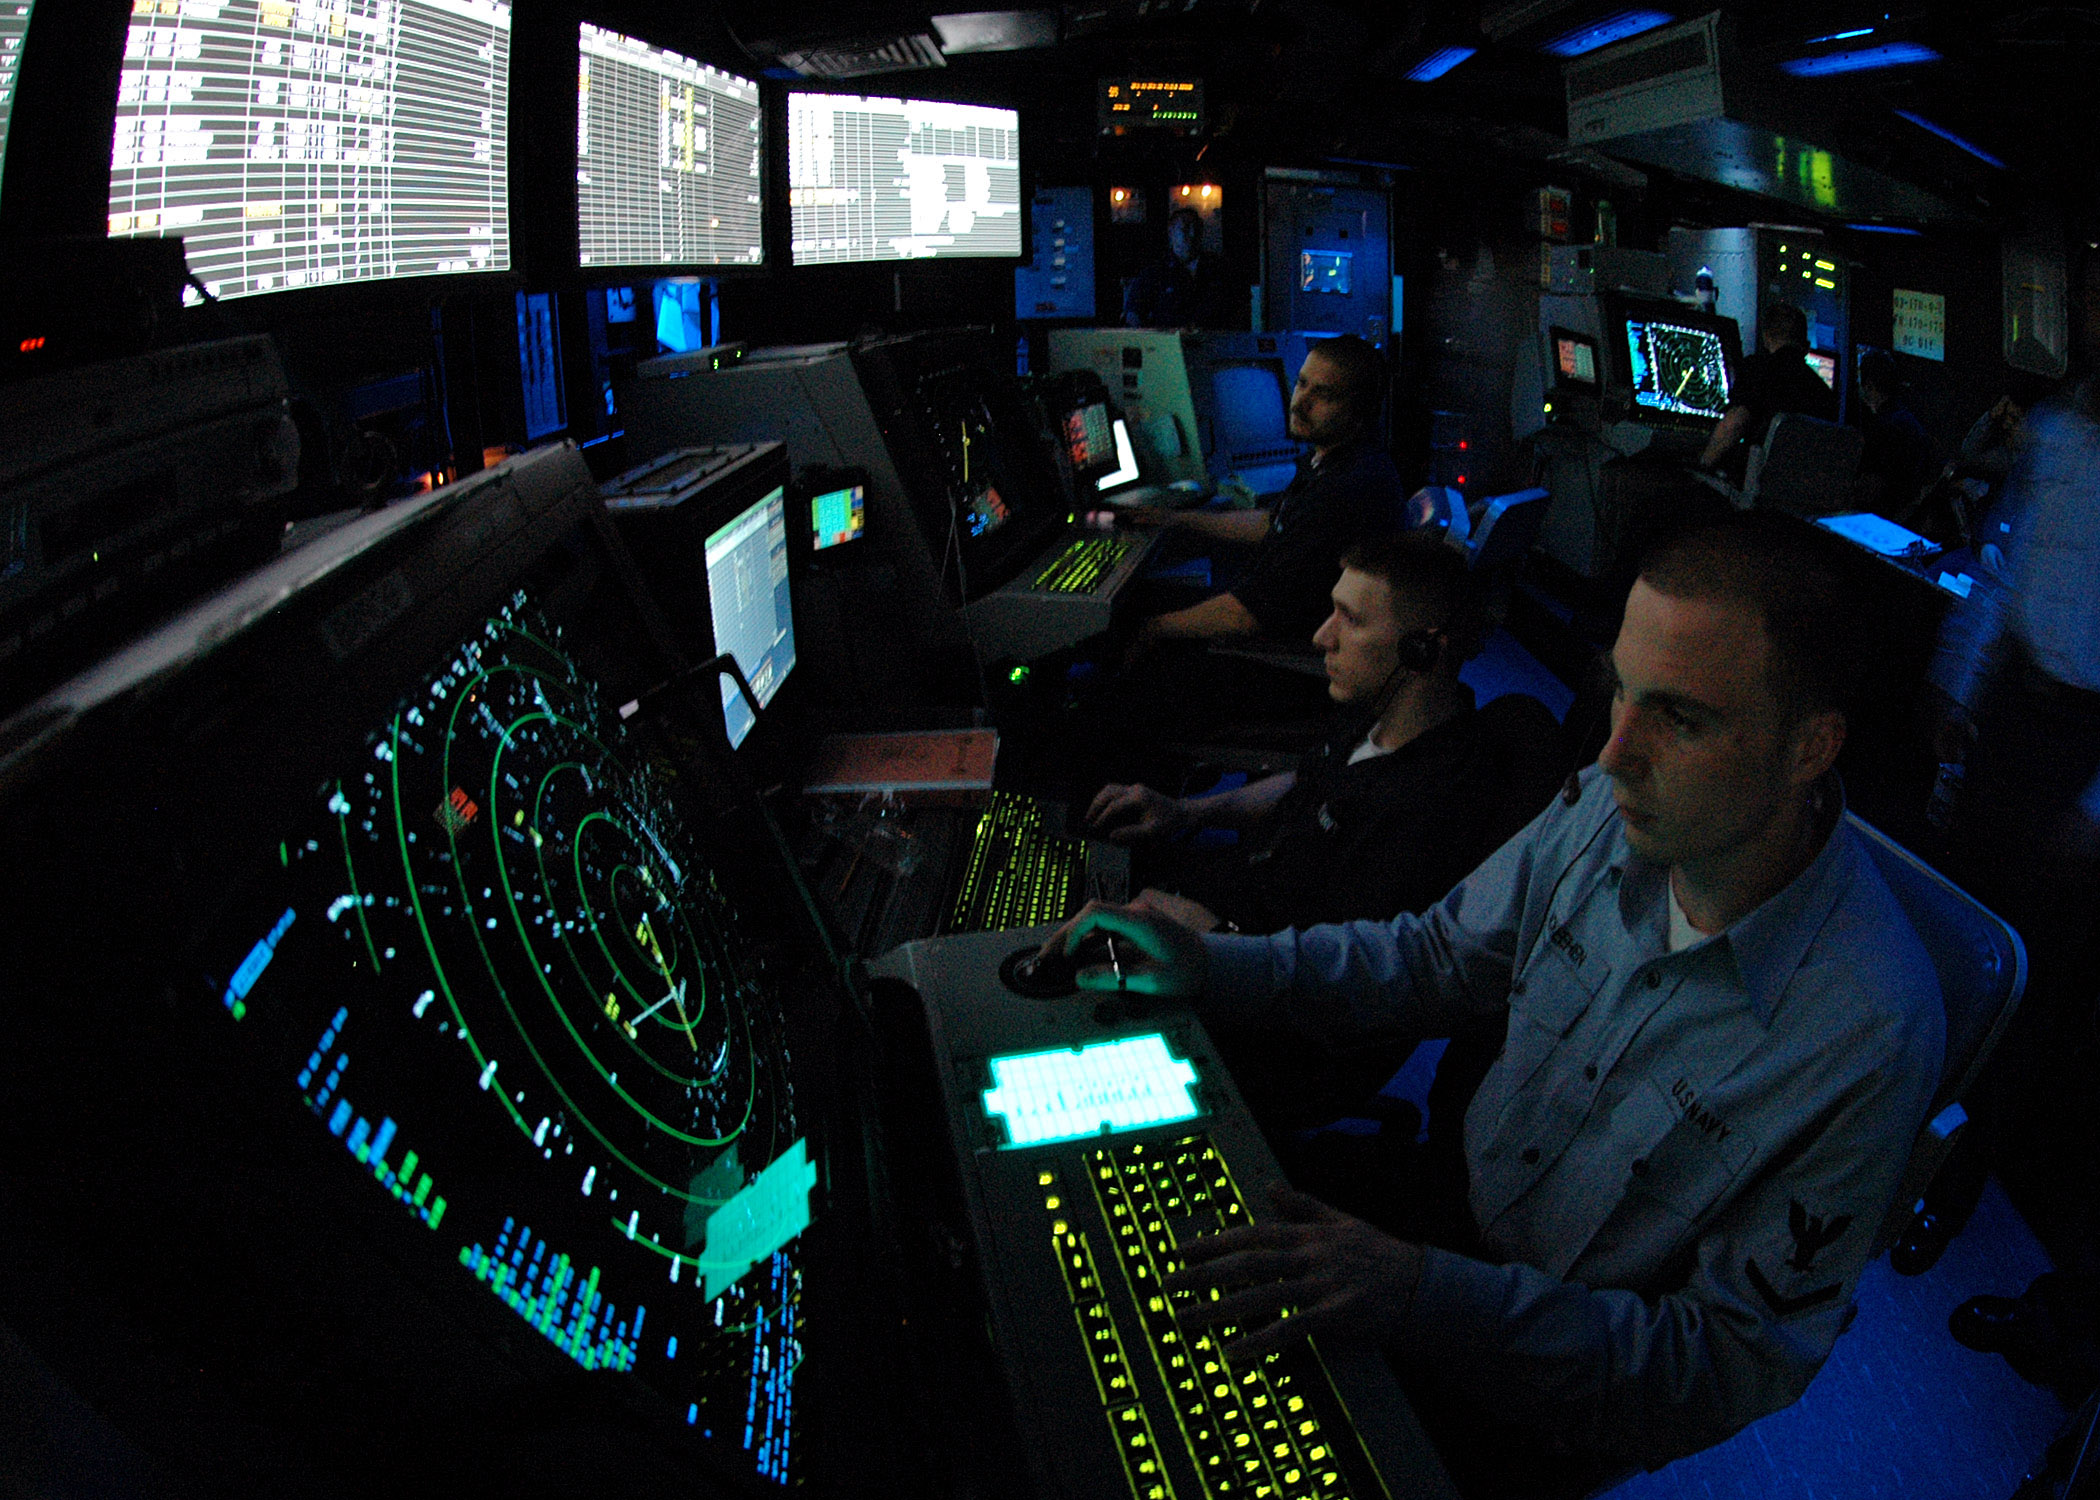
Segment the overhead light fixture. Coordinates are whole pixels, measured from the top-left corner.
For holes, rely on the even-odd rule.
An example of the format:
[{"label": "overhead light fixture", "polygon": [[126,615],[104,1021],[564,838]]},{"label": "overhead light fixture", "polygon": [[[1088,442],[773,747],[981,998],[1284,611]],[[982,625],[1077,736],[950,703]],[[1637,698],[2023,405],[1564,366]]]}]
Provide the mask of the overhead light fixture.
[{"label": "overhead light fixture", "polygon": [[1794,77],[1818,77],[1941,61],[1941,54],[1928,46],[1912,42],[1891,42],[1874,46],[1793,59],[1778,64],[1781,71]]},{"label": "overhead light fixture", "polygon": [[2008,170],[2006,162],[1947,129],[1913,112],[1898,108],[1893,113],[1920,128],[1946,141],[1998,170]]},{"label": "overhead light fixture", "polygon": [[932,23],[940,38],[942,52],[949,55],[1020,50],[1054,46],[1058,39],[1056,12],[1048,10],[1019,10],[940,14],[932,16]]},{"label": "overhead light fixture", "polygon": [[1922,237],[1923,231],[1913,227],[1886,224],[1864,223],[1849,223],[1843,227],[1858,232],[1918,237]]},{"label": "overhead light fixture", "polygon": [[1429,55],[1405,75],[1407,81],[1423,82],[1436,81],[1476,54],[1477,49],[1459,46],[1444,48]]},{"label": "overhead light fixture", "polygon": [[1543,51],[1562,58],[1576,57],[1669,23],[1676,19],[1672,14],[1654,10],[1637,9],[1620,11],[1563,33],[1543,44]]}]

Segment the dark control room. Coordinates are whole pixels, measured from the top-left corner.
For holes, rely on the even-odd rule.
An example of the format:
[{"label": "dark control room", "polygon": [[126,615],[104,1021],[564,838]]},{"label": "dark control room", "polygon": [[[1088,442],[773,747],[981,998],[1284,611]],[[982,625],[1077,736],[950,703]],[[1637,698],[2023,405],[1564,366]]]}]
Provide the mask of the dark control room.
[{"label": "dark control room", "polygon": [[951,14],[878,0],[0,0],[0,1500],[675,1495],[861,1500],[2100,1500],[2100,127],[2100,11],[2082,5],[1608,0],[1088,0]]}]

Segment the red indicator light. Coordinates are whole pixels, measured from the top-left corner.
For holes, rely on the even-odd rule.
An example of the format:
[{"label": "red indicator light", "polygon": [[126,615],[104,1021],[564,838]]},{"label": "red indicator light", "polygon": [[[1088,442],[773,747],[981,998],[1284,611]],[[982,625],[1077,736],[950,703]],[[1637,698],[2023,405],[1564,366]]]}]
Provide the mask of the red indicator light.
[{"label": "red indicator light", "polygon": [[1456,477],[1455,484],[1462,488],[1467,482],[1467,476],[1460,474]]},{"label": "red indicator light", "polygon": [[1468,440],[1460,439],[1457,445],[1459,451],[1466,451],[1470,448]]},{"label": "red indicator light", "polygon": [[25,353],[40,349],[45,345],[46,341],[45,335],[21,339],[19,346],[19,352]]}]

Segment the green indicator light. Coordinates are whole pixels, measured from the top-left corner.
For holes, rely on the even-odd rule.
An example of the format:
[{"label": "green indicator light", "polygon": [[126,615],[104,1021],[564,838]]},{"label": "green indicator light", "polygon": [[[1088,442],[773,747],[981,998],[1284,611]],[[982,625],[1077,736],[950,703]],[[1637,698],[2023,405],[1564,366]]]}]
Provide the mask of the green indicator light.
[{"label": "green indicator light", "polygon": [[716,1298],[759,1263],[794,1239],[810,1224],[809,1195],[817,1174],[807,1155],[805,1142],[799,1139],[707,1219],[705,1249],[697,1263],[705,1278],[704,1296]]},{"label": "green indicator light", "polygon": [[1024,664],[1013,667],[1008,674],[1011,682],[1018,684],[1025,682],[1031,674],[1031,668]]},{"label": "green indicator light", "polygon": [[994,1086],[982,1093],[986,1116],[1004,1119],[1010,1148],[1123,1132],[1192,1119],[1201,1113],[1190,1091],[1196,1076],[1192,1063],[1172,1055],[1162,1034],[1151,1033],[1073,1050],[1060,1050],[996,1057],[990,1060]]}]

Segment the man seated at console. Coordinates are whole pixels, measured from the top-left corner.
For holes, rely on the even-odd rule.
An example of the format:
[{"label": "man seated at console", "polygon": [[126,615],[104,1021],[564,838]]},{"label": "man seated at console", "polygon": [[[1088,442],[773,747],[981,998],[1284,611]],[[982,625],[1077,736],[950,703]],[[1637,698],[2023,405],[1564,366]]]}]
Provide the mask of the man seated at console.
[{"label": "man seated at console", "polygon": [[1382,358],[1370,344],[1350,334],[1314,343],[1301,367],[1288,408],[1290,436],[1312,446],[1290,485],[1268,509],[1174,511],[1159,509],[1127,511],[1125,517],[1138,524],[1170,526],[1209,540],[1253,546],[1253,558],[1231,587],[1189,607],[1154,616],[1140,625],[1125,656],[1129,662],[1170,641],[1200,642],[1261,635],[1295,644],[1306,640],[1326,617],[1336,559],[1345,547],[1366,536],[1402,529],[1405,498],[1397,469],[1377,439],[1383,379]]},{"label": "man seated at console", "polygon": [[[1085,820],[1089,835],[1137,847],[1140,877],[1155,882],[1136,903],[1206,932],[1222,927],[1258,931],[1423,909],[1541,807],[1552,790],[1557,727],[1548,711],[1533,699],[1510,698],[1481,713],[1458,672],[1479,648],[1484,623],[1465,559],[1438,538],[1421,533],[1370,540],[1347,551],[1331,593],[1332,611],[1312,639],[1324,656],[1328,695],[1341,707],[1334,730],[1301,767],[1202,798],[1173,798],[1144,785],[1110,784],[1095,797]],[[1203,827],[1238,831],[1240,843],[1229,851],[1204,852],[1172,847],[1178,835]]]},{"label": "man seated at console", "polygon": [[1299,1194],[1278,1192],[1270,1221],[1201,1243],[1170,1287],[1225,1295],[1203,1311],[1238,1330],[1232,1348],[1243,1361],[1307,1335],[1382,1344],[1472,1494],[1562,1493],[1570,1473],[1629,1463],[1654,1466],[1709,1445],[1798,1398],[1831,1350],[1939,1078],[1945,1020],[1932,966],[1843,811],[1832,765],[1845,737],[1844,699],[1858,661],[1838,573],[1815,539],[1752,512],[1709,523],[1653,550],[1633,586],[1614,648],[1611,736],[1595,767],[1425,915],[1257,936],[1199,935],[1154,915],[1090,907],[1054,940],[1070,944],[1097,928],[1121,937],[1120,972],[1082,971],[1082,984],[1184,998],[1212,1025],[1268,1024],[1339,1045],[1372,1035],[1433,1035],[1479,1018],[1506,1017],[1507,1041],[1466,1115],[1468,1190],[1458,1243],[1423,1243],[1421,1205],[1406,1199],[1358,1206],[1376,1225]]},{"label": "man seated at console", "polygon": [[1762,309],[1759,328],[1760,352],[1744,359],[1737,371],[1727,410],[1711,435],[1699,460],[1701,467],[1714,468],[1734,457],[1740,443],[1755,445],[1763,440],[1775,415],[1796,412],[1833,423],[1838,419],[1837,395],[1807,363],[1808,330],[1805,312],[1791,303],[1776,300]]}]

